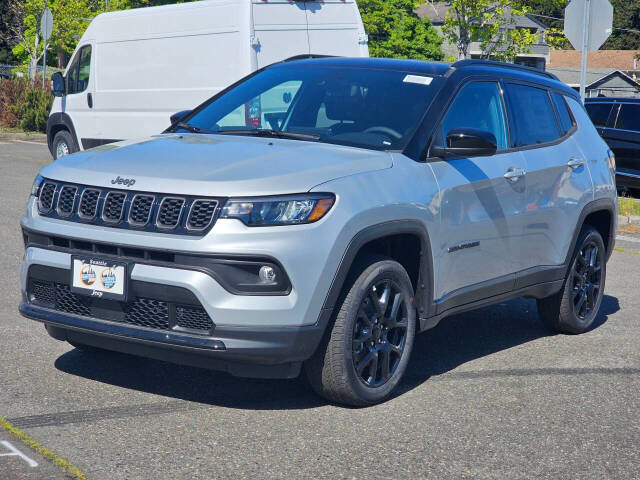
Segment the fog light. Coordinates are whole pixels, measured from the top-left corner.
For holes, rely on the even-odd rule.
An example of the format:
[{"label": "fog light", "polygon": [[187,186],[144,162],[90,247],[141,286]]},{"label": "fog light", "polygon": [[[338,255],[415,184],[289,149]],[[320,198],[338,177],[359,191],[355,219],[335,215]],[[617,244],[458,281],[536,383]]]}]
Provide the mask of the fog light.
[{"label": "fog light", "polygon": [[259,271],[259,276],[260,280],[264,283],[274,283],[276,280],[276,273],[273,267],[264,265],[266,266],[261,266],[260,270]]}]

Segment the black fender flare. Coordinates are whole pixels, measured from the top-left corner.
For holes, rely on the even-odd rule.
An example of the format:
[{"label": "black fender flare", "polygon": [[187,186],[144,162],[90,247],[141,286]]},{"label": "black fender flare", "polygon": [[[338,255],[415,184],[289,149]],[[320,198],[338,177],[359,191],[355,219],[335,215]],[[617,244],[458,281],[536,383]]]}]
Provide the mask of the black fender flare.
[{"label": "black fender flare", "polygon": [[615,243],[616,233],[617,212],[614,200],[610,198],[600,198],[586,204],[581,213],[575,229],[571,243],[564,262],[565,268],[565,277],[570,265],[574,250],[577,243],[578,237],[588,215],[595,212],[605,210],[609,212],[611,217],[609,229],[609,238],[604,240],[607,245],[606,259],[609,259],[613,251]]},{"label": "black fender flare", "polygon": [[419,318],[429,317],[433,312],[433,261],[430,238],[427,230],[423,223],[417,220],[410,219],[385,221],[384,222],[367,227],[357,233],[350,241],[343,255],[325,299],[321,313],[319,322],[324,329],[335,307],[355,259],[361,248],[369,242],[392,235],[405,234],[415,234],[420,240],[420,256],[415,260],[420,262],[419,273],[414,300]]},{"label": "black fender flare", "polygon": [[80,151],[79,143],[71,117],[66,112],[55,112],[50,115],[47,122],[47,126],[46,130],[48,147],[53,156],[53,139],[55,135],[55,132],[60,129],[56,127],[62,126],[70,133],[75,143],[76,150]]}]

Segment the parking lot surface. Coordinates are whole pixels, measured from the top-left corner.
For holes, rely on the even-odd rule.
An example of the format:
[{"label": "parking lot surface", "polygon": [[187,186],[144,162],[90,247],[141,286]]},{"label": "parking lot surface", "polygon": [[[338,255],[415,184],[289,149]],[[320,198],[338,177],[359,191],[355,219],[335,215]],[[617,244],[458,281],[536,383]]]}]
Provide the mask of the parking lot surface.
[{"label": "parking lot surface", "polygon": [[[538,319],[534,300],[520,299],[446,319],[437,327],[417,337],[411,363],[397,395],[384,404],[362,410],[329,405],[309,391],[301,380],[253,380],[114,353],[88,354],[50,338],[41,324],[23,318],[16,312],[20,296],[18,265],[23,252],[19,221],[34,175],[50,158],[44,144],[0,141],[0,199],[3,209],[0,219],[0,268],[0,329],[0,415],[51,451],[69,461],[90,479],[239,478],[587,478],[640,479],[640,241],[630,233],[608,263],[606,294],[595,328],[582,336],[550,335]],[[16,466],[15,457],[0,456],[0,478],[64,478],[65,472],[41,457],[38,467]],[[7,439],[23,452],[33,452],[16,438],[3,433],[0,440]],[[27,467],[39,475],[22,477]]]}]

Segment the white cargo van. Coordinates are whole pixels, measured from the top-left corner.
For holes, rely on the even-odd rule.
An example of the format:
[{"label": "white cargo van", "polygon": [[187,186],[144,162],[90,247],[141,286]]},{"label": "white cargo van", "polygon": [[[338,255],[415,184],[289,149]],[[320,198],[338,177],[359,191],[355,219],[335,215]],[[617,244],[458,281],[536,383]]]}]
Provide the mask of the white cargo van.
[{"label": "white cargo van", "polygon": [[[191,3],[128,10],[101,14],[93,20],[80,40],[64,76],[54,81],[55,98],[47,128],[49,148],[55,158],[73,152],[116,141],[161,133],[169,124],[169,117],[176,112],[193,108],[231,84],[260,68],[293,56],[311,54],[359,57],[368,56],[367,40],[356,2],[351,0],[294,1],[278,0],[211,0]],[[256,107],[247,104],[246,122],[256,122]],[[283,102],[289,98],[290,92],[283,92]],[[269,114],[266,107],[259,115]]]}]

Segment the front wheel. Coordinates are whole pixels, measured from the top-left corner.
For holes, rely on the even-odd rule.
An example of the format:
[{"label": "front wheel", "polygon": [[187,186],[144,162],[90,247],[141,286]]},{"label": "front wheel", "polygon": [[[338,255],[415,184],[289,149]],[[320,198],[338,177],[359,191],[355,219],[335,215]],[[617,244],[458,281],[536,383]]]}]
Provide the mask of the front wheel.
[{"label": "front wheel", "polygon": [[305,371],[311,385],[316,392],[329,400],[353,406],[365,406],[381,402],[391,394],[400,381],[407,367],[413,344],[416,327],[416,314],[413,305],[413,289],[409,276],[399,263],[388,259],[374,259],[367,263],[352,283],[346,285],[346,294],[340,306],[333,326],[311,359],[305,363]]},{"label": "front wheel", "polygon": [[592,227],[586,225],[580,233],[570,265],[562,288],[557,294],[537,301],[539,313],[547,327],[556,332],[576,334],[586,332],[592,325],[596,317],[602,301],[606,276],[606,254],[603,240],[599,232]]},{"label": "front wheel", "polygon": [[58,159],[69,154],[76,152],[75,144],[71,135],[67,130],[62,130],[57,132],[53,139],[52,146],[54,160]]}]

